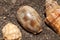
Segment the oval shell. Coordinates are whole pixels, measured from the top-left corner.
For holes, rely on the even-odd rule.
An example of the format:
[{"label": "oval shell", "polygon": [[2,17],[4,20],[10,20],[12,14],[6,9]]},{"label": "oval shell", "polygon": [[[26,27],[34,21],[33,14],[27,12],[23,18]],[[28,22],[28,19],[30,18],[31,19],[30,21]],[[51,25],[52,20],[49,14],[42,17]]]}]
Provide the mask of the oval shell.
[{"label": "oval shell", "polygon": [[41,23],[42,25],[41,21],[42,22],[41,18],[37,12],[35,11],[36,10],[29,6],[21,6],[17,12],[17,18],[20,23],[23,27],[25,29],[30,32],[34,34],[36,34],[42,31]]},{"label": "oval shell", "polygon": [[7,23],[3,28],[2,31],[3,35],[3,39],[6,40],[21,40],[22,36],[21,32],[17,26],[11,23]]}]

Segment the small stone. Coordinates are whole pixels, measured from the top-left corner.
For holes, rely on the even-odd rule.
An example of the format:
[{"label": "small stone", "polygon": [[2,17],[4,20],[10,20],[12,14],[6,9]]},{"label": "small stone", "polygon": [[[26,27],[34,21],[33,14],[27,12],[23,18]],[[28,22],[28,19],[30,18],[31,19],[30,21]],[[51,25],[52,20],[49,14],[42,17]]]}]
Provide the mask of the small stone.
[{"label": "small stone", "polygon": [[2,17],[5,19],[6,19],[6,17]]},{"label": "small stone", "polygon": [[17,26],[11,23],[9,23],[5,25],[2,30],[3,36],[4,39],[7,40],[21,40],[22,36],[21,32]]},{"label": "small stone", "polygon": [[17,0],[11,0],[12,3],[15,4]]},{"label": "small stone", "polygon": [[4,13],[5,11],[4,7],[1,7],[0,5],[0,15]]}]

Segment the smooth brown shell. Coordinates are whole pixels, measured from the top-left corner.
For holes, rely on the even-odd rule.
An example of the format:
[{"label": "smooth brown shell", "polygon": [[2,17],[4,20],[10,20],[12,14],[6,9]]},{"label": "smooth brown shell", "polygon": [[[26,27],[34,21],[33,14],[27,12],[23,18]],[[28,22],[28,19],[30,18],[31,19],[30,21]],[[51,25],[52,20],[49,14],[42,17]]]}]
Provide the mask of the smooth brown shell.
[{"label": "smooth brown shell", "polygon": [[60,7],[57,2],[52,0],[49,4],[47,0],[46,5],[46,17],[45,22],[53,28],[51,29],[54,29],[56,33],[60,35]]},{"label": "smooth brown shell", "polygon": [[20,23],[23,27],[25,29],[30,32],[34,34],[36,34],[42,31],[41,23],[42,25],[41,21],[42,23],[42,21],[39,15],[35,10],[36,9],[31,8],[33,7],[27,6],[21,6],[17,12],[17,18]]}]

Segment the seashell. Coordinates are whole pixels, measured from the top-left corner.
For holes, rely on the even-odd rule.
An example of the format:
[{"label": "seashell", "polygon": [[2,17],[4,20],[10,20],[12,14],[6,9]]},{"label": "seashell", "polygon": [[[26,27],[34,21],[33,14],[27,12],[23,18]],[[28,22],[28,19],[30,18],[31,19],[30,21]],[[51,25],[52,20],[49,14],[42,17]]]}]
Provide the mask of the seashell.
[{"label": "seashell", "polygon": [[41,18],[37,12],[36,11],[36,10],[29,6],[23,6],[19,8],[17,12],[17,18],[20,23],[23,27],[24,29],[34,34],[40,33],[42,31],[42,27],[41,26],[42,22]]},{"label": "seashell", "polygon": [[11,23],[9,23],[5,25],[2,30],[3,35],[3,39],[6,40],[21,40],[22,36],[22,35],[18,27],[15,25]]},{"label": "seashell", "polygon": [[46,0],[46,17],[45,22],[49,25],[50,25],[53,30],[55,30],[56,33],[60,35],[60,7],[56,1],[52,0],[49,2],[49,0]]}]

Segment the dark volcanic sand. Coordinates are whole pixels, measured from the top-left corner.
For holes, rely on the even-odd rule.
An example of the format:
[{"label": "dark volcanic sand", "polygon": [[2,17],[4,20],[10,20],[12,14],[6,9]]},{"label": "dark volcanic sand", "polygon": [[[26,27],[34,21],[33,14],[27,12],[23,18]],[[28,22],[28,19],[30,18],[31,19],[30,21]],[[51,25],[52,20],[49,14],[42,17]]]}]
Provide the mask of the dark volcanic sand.
[{"label": "dark volcanic sand", "polygon": [[[33,0],[0,0],[0,40],[3,40],[2,36],[2,32],[1,31],[4,25],[6,25],[6,23],[11,22],[18,26],[20,29],[22,33],[22,40],[60,40],[59,34],[58,36],[50,27],[45,24],[43,20],[45,19],[44,13],[46,12],[44,11],[45,9],[44,5],[45,7],[45,0],[35,0],[37,1]],[[24,5],[28,5],[34,8],[39,14],[42,18],[43,23],[42,21],[42,23],[43,31],[40,33],[36,35],[34,35],[28,32],[21,27],[20,26],[20,25],[17,20],[16,18],[16,14],[19,7]],[[58,3],[60,3],[59,0]]]}]

